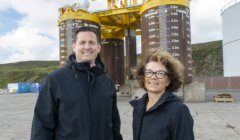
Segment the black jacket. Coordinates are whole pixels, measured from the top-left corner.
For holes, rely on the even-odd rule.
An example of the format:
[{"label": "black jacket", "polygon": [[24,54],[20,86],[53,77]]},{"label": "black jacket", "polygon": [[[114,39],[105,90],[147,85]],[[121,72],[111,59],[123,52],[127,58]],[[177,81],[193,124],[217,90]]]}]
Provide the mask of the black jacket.
[{"label": "black jacket", "polygon": [[66,66],[55,71],[49,75],[42,89],[39,94],[34,112],[33,122],[32,123],[31,140],[122,140],[122,137],[120,133],[120,119],[117,107],[115,87],[112,81],[104,73],[102,68],[100,68],[98,63],[96,67],[90,68],[89,63],[77,63],[75,60],[75,55],[71,55]]},{"label": "black jacket", "polygon": [[191,115],[187,106],[180,101],[180,99],[171,92],[167,91],[163,95],[155,105],[146,112],[146,105],[148,98],[147,93],[140,99],[131,101],[130,104],[134,107],[133,114],[133,136],[134,140],[194,140],[193,127],[193,120]]}]

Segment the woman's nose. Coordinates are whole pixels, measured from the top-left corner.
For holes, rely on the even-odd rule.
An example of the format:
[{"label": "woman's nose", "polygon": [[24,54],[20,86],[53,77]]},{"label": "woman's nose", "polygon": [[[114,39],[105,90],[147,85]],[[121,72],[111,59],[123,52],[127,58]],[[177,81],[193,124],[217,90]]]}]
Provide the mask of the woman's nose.
[{"label": "woman's nose", "polygon": [[152,74],[151,78],[158,79],[155,72],[154,74],[153,72],[153,76]]}]

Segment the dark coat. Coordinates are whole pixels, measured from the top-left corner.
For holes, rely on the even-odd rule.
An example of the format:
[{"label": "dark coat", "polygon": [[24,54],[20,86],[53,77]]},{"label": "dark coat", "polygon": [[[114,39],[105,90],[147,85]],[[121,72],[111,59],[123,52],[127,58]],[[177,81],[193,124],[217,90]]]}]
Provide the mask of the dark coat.
[{"label": "dark coat", "polygon": [[191,115],[187,106],[180,101],[180,99],[171,92],[167,91],[163,95],[155,105],[146,112],[146,105],[148,97],[146,93],[142,98],[138,100],[134,100],[129,103],[134,107],[133,113],[133,136],[134,140],[194,140],[193,125],[193,120]]},{"label": "dark coat", "polygon": [[117,105],[115,87],[112,81],[106,76],[101,68],[97,66],[92,68],[91,69],[89,63],[77,63],[75,60],[75,55],[71,55],[67,65],[51,73],[48,77],[42,89],[39,94],[35,108],[33,121],[32,123],[31,140],[122,140],[122,137],[120,133],[120,119]]}]

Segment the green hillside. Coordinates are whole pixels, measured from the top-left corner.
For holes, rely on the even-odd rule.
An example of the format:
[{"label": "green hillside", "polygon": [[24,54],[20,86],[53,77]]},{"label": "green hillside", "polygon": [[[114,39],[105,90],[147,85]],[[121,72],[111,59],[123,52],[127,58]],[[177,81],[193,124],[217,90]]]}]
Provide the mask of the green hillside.
[{"label": "green hillside", "polygon": [[[59,62],[57,61],[25,61],[27,62],[22,62],[6,64],[0,64],[0,88],[6,88],[7,84],[7,83],[24,82],[36,82],[40,83],[43,82],[47,75],[52,71],[58,68]],[[223,74],[223,64],[222,45],[222,41],[214,41],[210,42],[202,43],[192,45],[193,68],[193,76],[197,77],[216,76],[222,76]],[[141,54],[137,54],[137,63],[139,64],[141,60]]]},{"label": "green hillside", "polygon": [[214,41],[205,43],[193,44],[192,47],[193,66],[193,75],[197,77],[216,76],[222,76],[223,74],[223,65],[222,42],[221,40],[219,41]]},{"label": "green hillside", "polygon": [[40,83],[44,81],[45,78],[49,73],[57,68],[59,64],[58,61],[27,61],[25,62],[21,62],[5,64],[0,64],[0,88],[6,88],[6,87],[8,83],[25,82],[36,82]]},{"label": "green hillside", "polygon": [[[215,41],[209,42],[204,43],[192,44],[192,49],[193,67],[193,76],[198,77],[217,76],[222,76],[223,74],[223,61],[222,46],[222,42],[220,39],[219,41]],[[141,60],[141,54],[138,54],[137,57],[137,63],[140,64]]]}]

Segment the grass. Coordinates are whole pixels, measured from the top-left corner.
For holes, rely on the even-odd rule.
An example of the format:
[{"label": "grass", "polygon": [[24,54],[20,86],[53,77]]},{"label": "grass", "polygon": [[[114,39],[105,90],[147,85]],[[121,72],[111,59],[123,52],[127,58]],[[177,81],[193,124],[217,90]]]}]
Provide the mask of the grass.
[{"label": "grass", "polygon": [[28,82],[32,82],[41,83],[45,80],[46,76],[52,71],[58,68],[58,61],[25,61],[27,62],[22,62],[5,64],[1,64],[0,67],[0,88],[6,88],[8,83]]},{"label": "grass", "polygon": [[[59,62],[57,61],[24,61],[26,62],[21,62],[5,64],[0,64],[0,88],[6,88],[8,83],[29,82],[33,82],[42,83],[45,79],[48,74],[59,67]],[[221,40],[219,41],[215,41],[203,43],[196,44],[192,44],[192,48],[193,68],[193,76],[197,77],[216,76],[222,76],[223,74],[223,61],[222,46],[222,42]],[[137,64],[140,64],[141,58],[141,54],[137,54]]]},{"label": "grass", "polygon": [[222,76],[223,74],[223,55],[222,46],[222,42],[221,40],[219,41],[214,41],[205,43],[195,44],[192,45],[192,49],[193,67],[193,75],[197,77],[216,76]]}]

